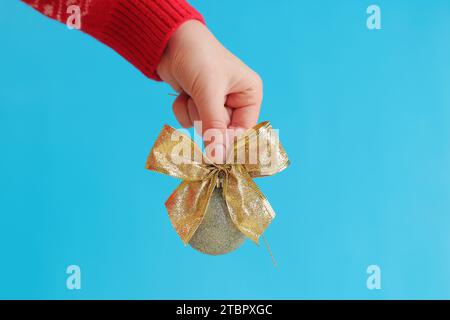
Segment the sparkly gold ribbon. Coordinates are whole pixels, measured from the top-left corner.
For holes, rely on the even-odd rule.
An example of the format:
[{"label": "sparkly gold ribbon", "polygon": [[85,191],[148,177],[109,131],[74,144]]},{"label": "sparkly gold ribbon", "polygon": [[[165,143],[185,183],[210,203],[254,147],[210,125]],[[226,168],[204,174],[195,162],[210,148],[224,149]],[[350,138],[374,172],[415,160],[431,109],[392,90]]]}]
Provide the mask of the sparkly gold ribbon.
[{"label": "sparkly gold ribbon", "polygon": [[275,216],[273,209],[266,198],[251,178],[271,175],[281,171],[290,164],[286,154],[269,122],[262,122],[244,133],[234,143],[233,152],[224,164],[216,164],[207,158],[191,138],[167,125],[163,127],[147,159],[146,168],[155,171],[169,175],[183,180],[166,202],[166,207],[172,224],[184,243],[188,243],[201,223],[208,205],[213,189],[220,183],[223,189],[223,196],[226,202],[231,219],[237,228],[250,239],[257,243],[259,238]]}]

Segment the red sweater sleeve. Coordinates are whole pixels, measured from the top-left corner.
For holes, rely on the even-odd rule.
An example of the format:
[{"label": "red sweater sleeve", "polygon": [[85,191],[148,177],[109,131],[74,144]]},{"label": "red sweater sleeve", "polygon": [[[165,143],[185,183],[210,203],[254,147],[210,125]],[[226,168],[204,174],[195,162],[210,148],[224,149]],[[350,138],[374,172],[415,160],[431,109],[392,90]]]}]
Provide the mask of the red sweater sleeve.
[{"label": "red sweater sleeve", "polygon": [[45,15],[61,22],[66,23],[72,13],[67,13],[69,5],[77,5],[80,9],[81,30],[112,48],[126,59],[147,76],[156,80],[160,80],[157,74],[156,69],[168,41],[173,32],[185,21],[195,19],[204,23],[202,16],[191,6],[183,0],[21,0]]}]

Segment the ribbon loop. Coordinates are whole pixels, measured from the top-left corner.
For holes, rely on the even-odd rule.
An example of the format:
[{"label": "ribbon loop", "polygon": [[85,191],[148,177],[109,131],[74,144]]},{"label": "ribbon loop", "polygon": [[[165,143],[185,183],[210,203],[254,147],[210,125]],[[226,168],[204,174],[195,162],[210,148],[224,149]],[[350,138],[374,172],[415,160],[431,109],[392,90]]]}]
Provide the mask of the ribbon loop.
[{"label": "ribbon loop", "polygon": [[192,139],[181,132],[167,125],[165,125],[161,131],[147,159],[146,166],[147,169],[155,171],[188,181],[198,181],[206,179],[210,171],[209,167],[205,164],[204,157],[202,152]]}]

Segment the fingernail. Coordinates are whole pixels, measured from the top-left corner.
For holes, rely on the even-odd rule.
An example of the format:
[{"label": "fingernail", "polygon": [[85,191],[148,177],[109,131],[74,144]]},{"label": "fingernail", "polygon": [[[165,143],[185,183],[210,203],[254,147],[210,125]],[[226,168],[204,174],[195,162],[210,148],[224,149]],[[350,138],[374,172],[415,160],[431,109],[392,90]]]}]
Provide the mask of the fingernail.
[{"label": "fingernail", "polygon": [[211,143],[207,148],[208,150],[207,155],[214,163],[221,164],[225,163],[226,157],[226,148],[224,144],[220,143]]}]

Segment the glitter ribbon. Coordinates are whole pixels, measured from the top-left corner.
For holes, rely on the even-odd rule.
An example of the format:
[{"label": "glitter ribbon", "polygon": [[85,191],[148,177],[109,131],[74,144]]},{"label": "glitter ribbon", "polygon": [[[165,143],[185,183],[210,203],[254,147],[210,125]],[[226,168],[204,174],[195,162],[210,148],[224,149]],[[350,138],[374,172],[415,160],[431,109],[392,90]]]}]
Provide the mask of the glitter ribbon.
[{"label": "glitter ribbon", "polygon": [[269,122],[263,122],[243,133],[234,143],[233,148],[224,164],[216,164],[206,157],[191,138],[167,125],[163,127],[147,159],[146,168],[155,171],[169,175],[183,180],[167,200],[165,204],[173,226],[184,243],[188,243],[201,223],[214,188],[220,186],[232,221],[237,228],[246,236],[257,243],[259,238],[275,216],[274,212],[269,202],[254,182],[252,178],[272,175],[281,171],[289,165],[289,160],[286,153],[280,143],[275,130],[273,130]]}]

